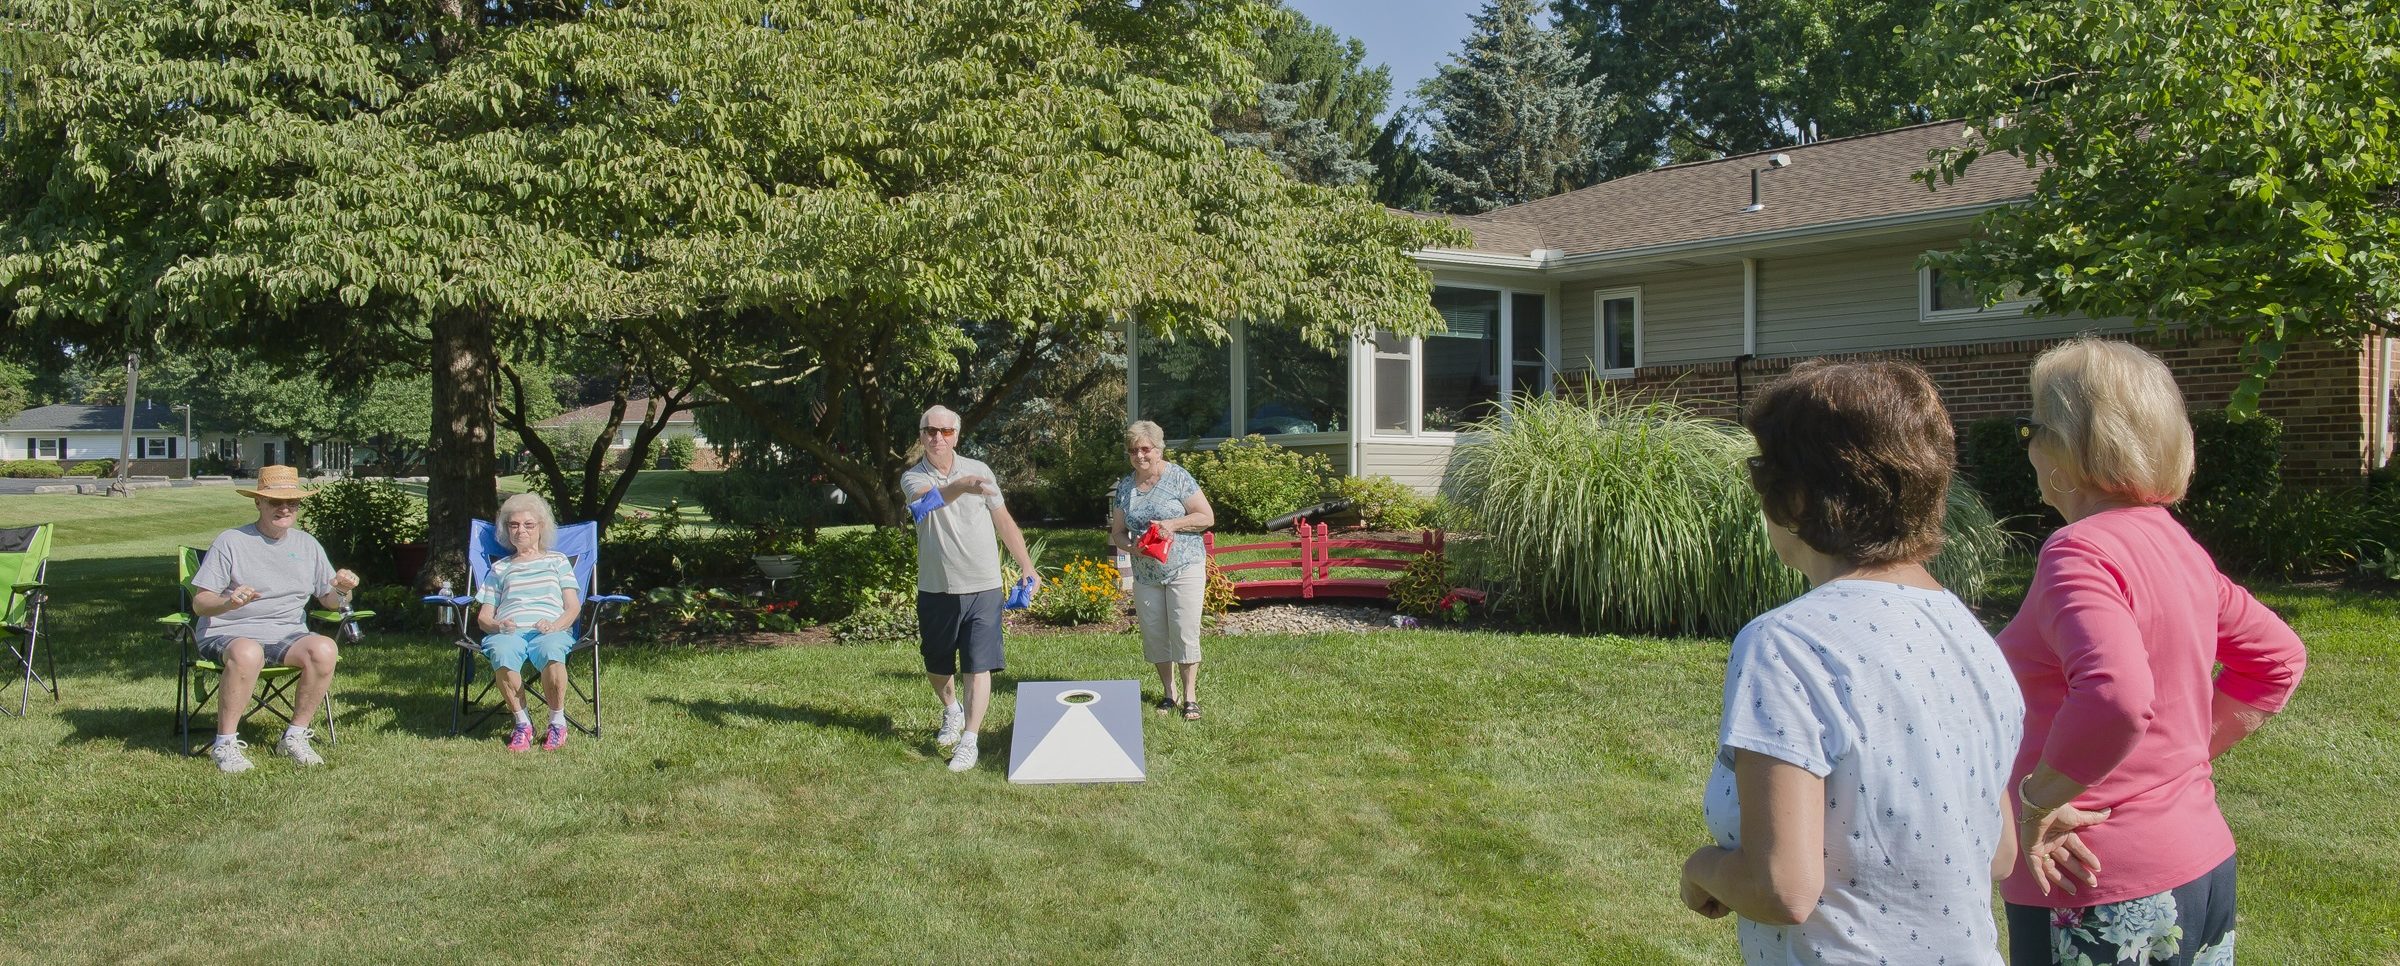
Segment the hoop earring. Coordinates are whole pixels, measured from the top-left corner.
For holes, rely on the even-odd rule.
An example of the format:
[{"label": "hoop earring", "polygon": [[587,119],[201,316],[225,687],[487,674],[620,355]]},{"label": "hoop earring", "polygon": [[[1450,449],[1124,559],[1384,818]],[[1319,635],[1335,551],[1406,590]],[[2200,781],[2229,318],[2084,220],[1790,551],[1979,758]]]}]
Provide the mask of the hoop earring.
[{"label": "hoop earring", "polygon": [[2055,482],[2055,478],[2058,474],[2058,470],[2054,469],[2044,475],[2044,481],[2051,484],[2053,492],[2063,495],[2077,493],[2080,487],[2059,487]]}]

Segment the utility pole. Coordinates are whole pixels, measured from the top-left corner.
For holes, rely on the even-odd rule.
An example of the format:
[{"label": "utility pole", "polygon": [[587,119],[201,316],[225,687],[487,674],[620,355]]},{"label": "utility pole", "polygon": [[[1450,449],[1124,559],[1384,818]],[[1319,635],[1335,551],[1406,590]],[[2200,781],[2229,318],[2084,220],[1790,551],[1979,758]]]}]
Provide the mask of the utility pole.
[{"label": "utility pole", "polygon": [[132,493],[130,486],[130,469],[133,456],[133,434],[139,370],[139,356],[137,351],[128,353],[126,364],[126,385],[122,436],[115,483],[112,492],[118,495],[130,497]]}]

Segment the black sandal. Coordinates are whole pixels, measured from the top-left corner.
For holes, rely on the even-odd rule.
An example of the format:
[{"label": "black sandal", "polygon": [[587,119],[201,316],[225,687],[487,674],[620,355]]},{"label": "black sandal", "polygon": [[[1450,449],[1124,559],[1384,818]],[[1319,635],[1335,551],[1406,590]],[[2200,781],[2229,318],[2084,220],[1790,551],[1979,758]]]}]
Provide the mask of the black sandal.
[{"label": "black sandal", "polygon": [[1182,711],[1184,720],[1191,721],[1200,720],[1202,716],[1201,706],[1197,700],[1183,702]]},{"label": "black sandal", "polygon": [[1178,707],[1177,702],[1171,697],[1161,697],[1154,706],[1158,714],[1172,714]]}]

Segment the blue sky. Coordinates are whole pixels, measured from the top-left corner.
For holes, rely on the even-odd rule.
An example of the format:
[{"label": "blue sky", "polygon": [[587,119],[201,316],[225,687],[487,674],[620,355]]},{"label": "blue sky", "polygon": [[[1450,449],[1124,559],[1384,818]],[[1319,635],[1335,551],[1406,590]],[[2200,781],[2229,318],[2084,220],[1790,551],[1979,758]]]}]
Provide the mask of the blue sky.
[{"label": "blue sky", "polygon": [[1393,106],[1413,97],[1413,89],[1453,53],[1471,28],[1469,17],[1485,5],[1484,0],[1285,0],[1287,6],[1344,36],[1359,39],[1367,47],[1369,63],[1383,63],[1391,68],[1393,83]]}]

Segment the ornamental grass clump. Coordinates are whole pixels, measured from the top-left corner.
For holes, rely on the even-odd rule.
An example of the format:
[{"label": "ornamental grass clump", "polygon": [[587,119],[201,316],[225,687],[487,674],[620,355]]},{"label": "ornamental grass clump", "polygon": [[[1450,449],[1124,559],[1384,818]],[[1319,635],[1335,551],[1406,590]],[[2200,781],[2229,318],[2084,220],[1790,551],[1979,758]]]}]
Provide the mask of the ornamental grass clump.
[{"label": "ornamental grass clump", "polygon": [[[1802,576],[1781,564],[1764,534],[1758,500],[1749,485],[1743,461],[1757,450],[1744,430],[1731,422],[1699,416],[1672,402],[1635,403],[1603,391],[1584,398],[1543,396],[1520,400],[1508,418],[1488,420],[1476,427],[1482,438],[1456,452],[1444,492],[1481,536],[1452,544],[1469,581],[1503,590],[1519,610],[1587,629],[1628,633],[1730,635],[1750,619],[1806,590]],[[1930,565],[1946,586],[1970,601],[1980,594],[2005,540],[1973,494],[1959,486],[1952,491],[1947,550]]]}]

